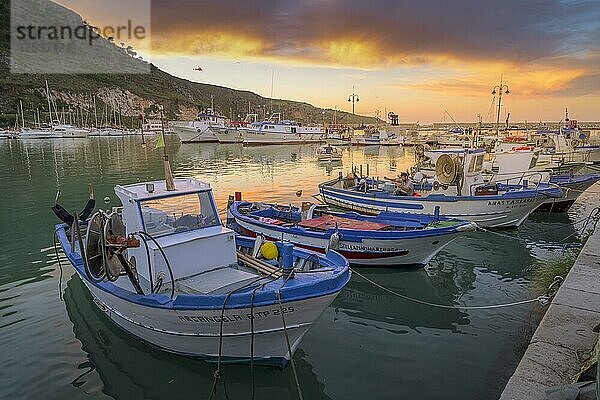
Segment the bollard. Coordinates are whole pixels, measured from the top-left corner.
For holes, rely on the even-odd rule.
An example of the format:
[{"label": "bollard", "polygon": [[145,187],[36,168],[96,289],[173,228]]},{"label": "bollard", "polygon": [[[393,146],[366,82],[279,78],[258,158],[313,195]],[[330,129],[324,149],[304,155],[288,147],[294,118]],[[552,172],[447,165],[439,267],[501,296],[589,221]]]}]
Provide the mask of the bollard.
[{"label": "bollard", "polygon": [[435,206],[434,211],[434,218],[437,220],[439,220],[440,216],[440,208],[439,206]]},{"label": "bollard", "polygon": [[523,187],[526,188],[528,187],[528,181],[527,179],[523,179]]}]

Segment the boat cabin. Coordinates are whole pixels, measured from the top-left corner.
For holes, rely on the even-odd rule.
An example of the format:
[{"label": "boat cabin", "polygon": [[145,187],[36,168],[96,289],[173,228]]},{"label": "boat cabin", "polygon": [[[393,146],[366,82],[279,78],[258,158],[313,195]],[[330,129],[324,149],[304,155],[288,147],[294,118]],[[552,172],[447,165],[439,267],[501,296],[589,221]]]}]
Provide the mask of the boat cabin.
[{"label": "boat cabin", "polygon": [[193,179],[174,179],[176,190],[167,192],[165,181],[158,181],[115,187],[115,192],[123,204],[121,215],[126,234],[145,232],[152,236],[157,241],[147,240],[149,258],[144,245],[138,248],[128,249],[128,258],[134,257],[139,276],[150,282],[162,273],[165,282],[170,282],[170,274],[161,250],[164,252],[171,266],[176,266],[172,271],[174,280],[233,264],[237,262],[234,231],[222,226],[210,185]]}]

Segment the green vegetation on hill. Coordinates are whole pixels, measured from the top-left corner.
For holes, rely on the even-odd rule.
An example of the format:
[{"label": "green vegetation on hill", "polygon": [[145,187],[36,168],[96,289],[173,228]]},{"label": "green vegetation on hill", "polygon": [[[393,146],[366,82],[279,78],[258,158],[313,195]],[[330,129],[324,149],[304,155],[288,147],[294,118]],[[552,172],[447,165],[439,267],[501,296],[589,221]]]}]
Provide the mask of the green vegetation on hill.
[{"label": "green vegetation on hill", "polygon": [[[53,92],[62,94],[63,100],[56,101],[58,108],[78,105],[65,98],[90,99],[92,95],[107,89],[118,90],[132,94],[139,102],[136,108],[143,109],[146,115],[156,115],[157,103],[164,107],[166,119],[179,119],[183,109],[201,111],[211,106],[211,96],[213,97],[215,109],[225,115],[236,118],[238,114],[244,117],[249,107],[255,113],[259,105],[271,104],[271,100],[249,91],[241,91],[220,86],[193,82],[173,76],[150,64],[150,74],[106,74],[50,75],[10,74],[10,1],[2,1],[0,5],[0,94],[0,126],[12,124],[20,99],[25,110],[25,118],[31,120],[34,109],[47,110],[44,88],[46,79]],[[324,110],[304,102],[276,99],[272,99],[272,112],[281,112],[285,118],[313,124],[332,121],[334,111],[330,109]],[[94,48],[97,58],[113,57],[115,52],[126,52],[119,46],[107,43]],[[81,20],[80,16],[47,0],[40,0],[47,3],[54,13],[63,13],[65,21]],[[337,111],[337,121],[341,123],[352,123],[352,114]],[[375,119],[371,117],[355,116],[355,123],[376,123]],[[97,105],[98,110],[102,110],[104,105],[100,100]],[[136,64],[146,61],[135,60]]]}]

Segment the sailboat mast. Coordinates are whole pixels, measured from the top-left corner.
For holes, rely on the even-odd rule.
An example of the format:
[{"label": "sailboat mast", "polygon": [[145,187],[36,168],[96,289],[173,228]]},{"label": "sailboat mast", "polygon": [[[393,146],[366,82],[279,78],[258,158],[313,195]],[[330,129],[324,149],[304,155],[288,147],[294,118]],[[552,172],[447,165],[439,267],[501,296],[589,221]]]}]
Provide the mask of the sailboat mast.
[{"label": "sailboat mast", "polygon": [[94,110],[95,122],[95,128],[98,128],[98,119],[97,110],[96,101],[96,97],[94,94],[93,99]]},{"label": "sailboat mast", "polygon": [[20,105],[21,117],[22,125],[23,129],[25,127],[24,120],[24,113],[23,109],[22,100],[19,100]]},{"label": "sailboat mast", "polygon": [[50,96],[48,84],[47,79],[45,82],[47,99],[49,115],[49,121],[51,127],[53,125],[52,118],[52,112]]}]

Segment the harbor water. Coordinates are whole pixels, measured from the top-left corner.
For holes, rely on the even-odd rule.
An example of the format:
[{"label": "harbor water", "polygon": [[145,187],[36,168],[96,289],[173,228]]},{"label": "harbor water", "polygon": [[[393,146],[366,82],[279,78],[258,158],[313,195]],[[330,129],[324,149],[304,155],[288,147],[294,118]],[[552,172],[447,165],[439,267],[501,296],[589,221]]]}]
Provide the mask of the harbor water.
[{"label": "harbor water", "polygon": [[[97,310],[80,280],[62,254],[60,267],[55,253],[53,233],[56,220],[50,209],[60,189],[60,202],[69,210],[81,210],[87,198],[87,183],[93,184],[98,207],[106,209],[120,205],[113,191],[114,185],[162,178],[162,156],[150,142],[143,148],[140,137],[0,141],[0,366],[0,399],[202,399],[210,396],[215,365],[158,351],[129,337]],[[470,311],[438,309],[402,300],[367,283],[356,275],[306,335],[294,357],[303,399],[496,399],[514,370],[544,307],[537,303],[508,308]],[[567,214],[535,213],[517,230],[472,233],[451,243],[424,269],[364,268],[359,272],[399,293],[436,303],[477,305],[504,303],[537,297],[531,283],[532,276],[544,261],[561,255],[566,245],[577,243],[580,238],[574,222],[586,216],[598,201],[598,194],[585,193]],[[316,145],[254,147],[212,144],[180,144],[172,135],[166,143],[175,176],[199,178],[212,184],[219,207],[224,209],[229,195],[241,190],[245,199],[294,203],[313,200],[318,184],[356,166],[368,164],[372,176],[394,176],[414,164],[413,149],[397,147],[369,147],[344,149],[342,164],[318,163],[315,159]],[[224,386],[230,399],[251,399],[253,385],[256,399],[294,399],[298,397],[292,369],[254,368],[244,365],[226,365],[216,398],[225,398]],[[597,184],[590,191],[600,192]]]}]

